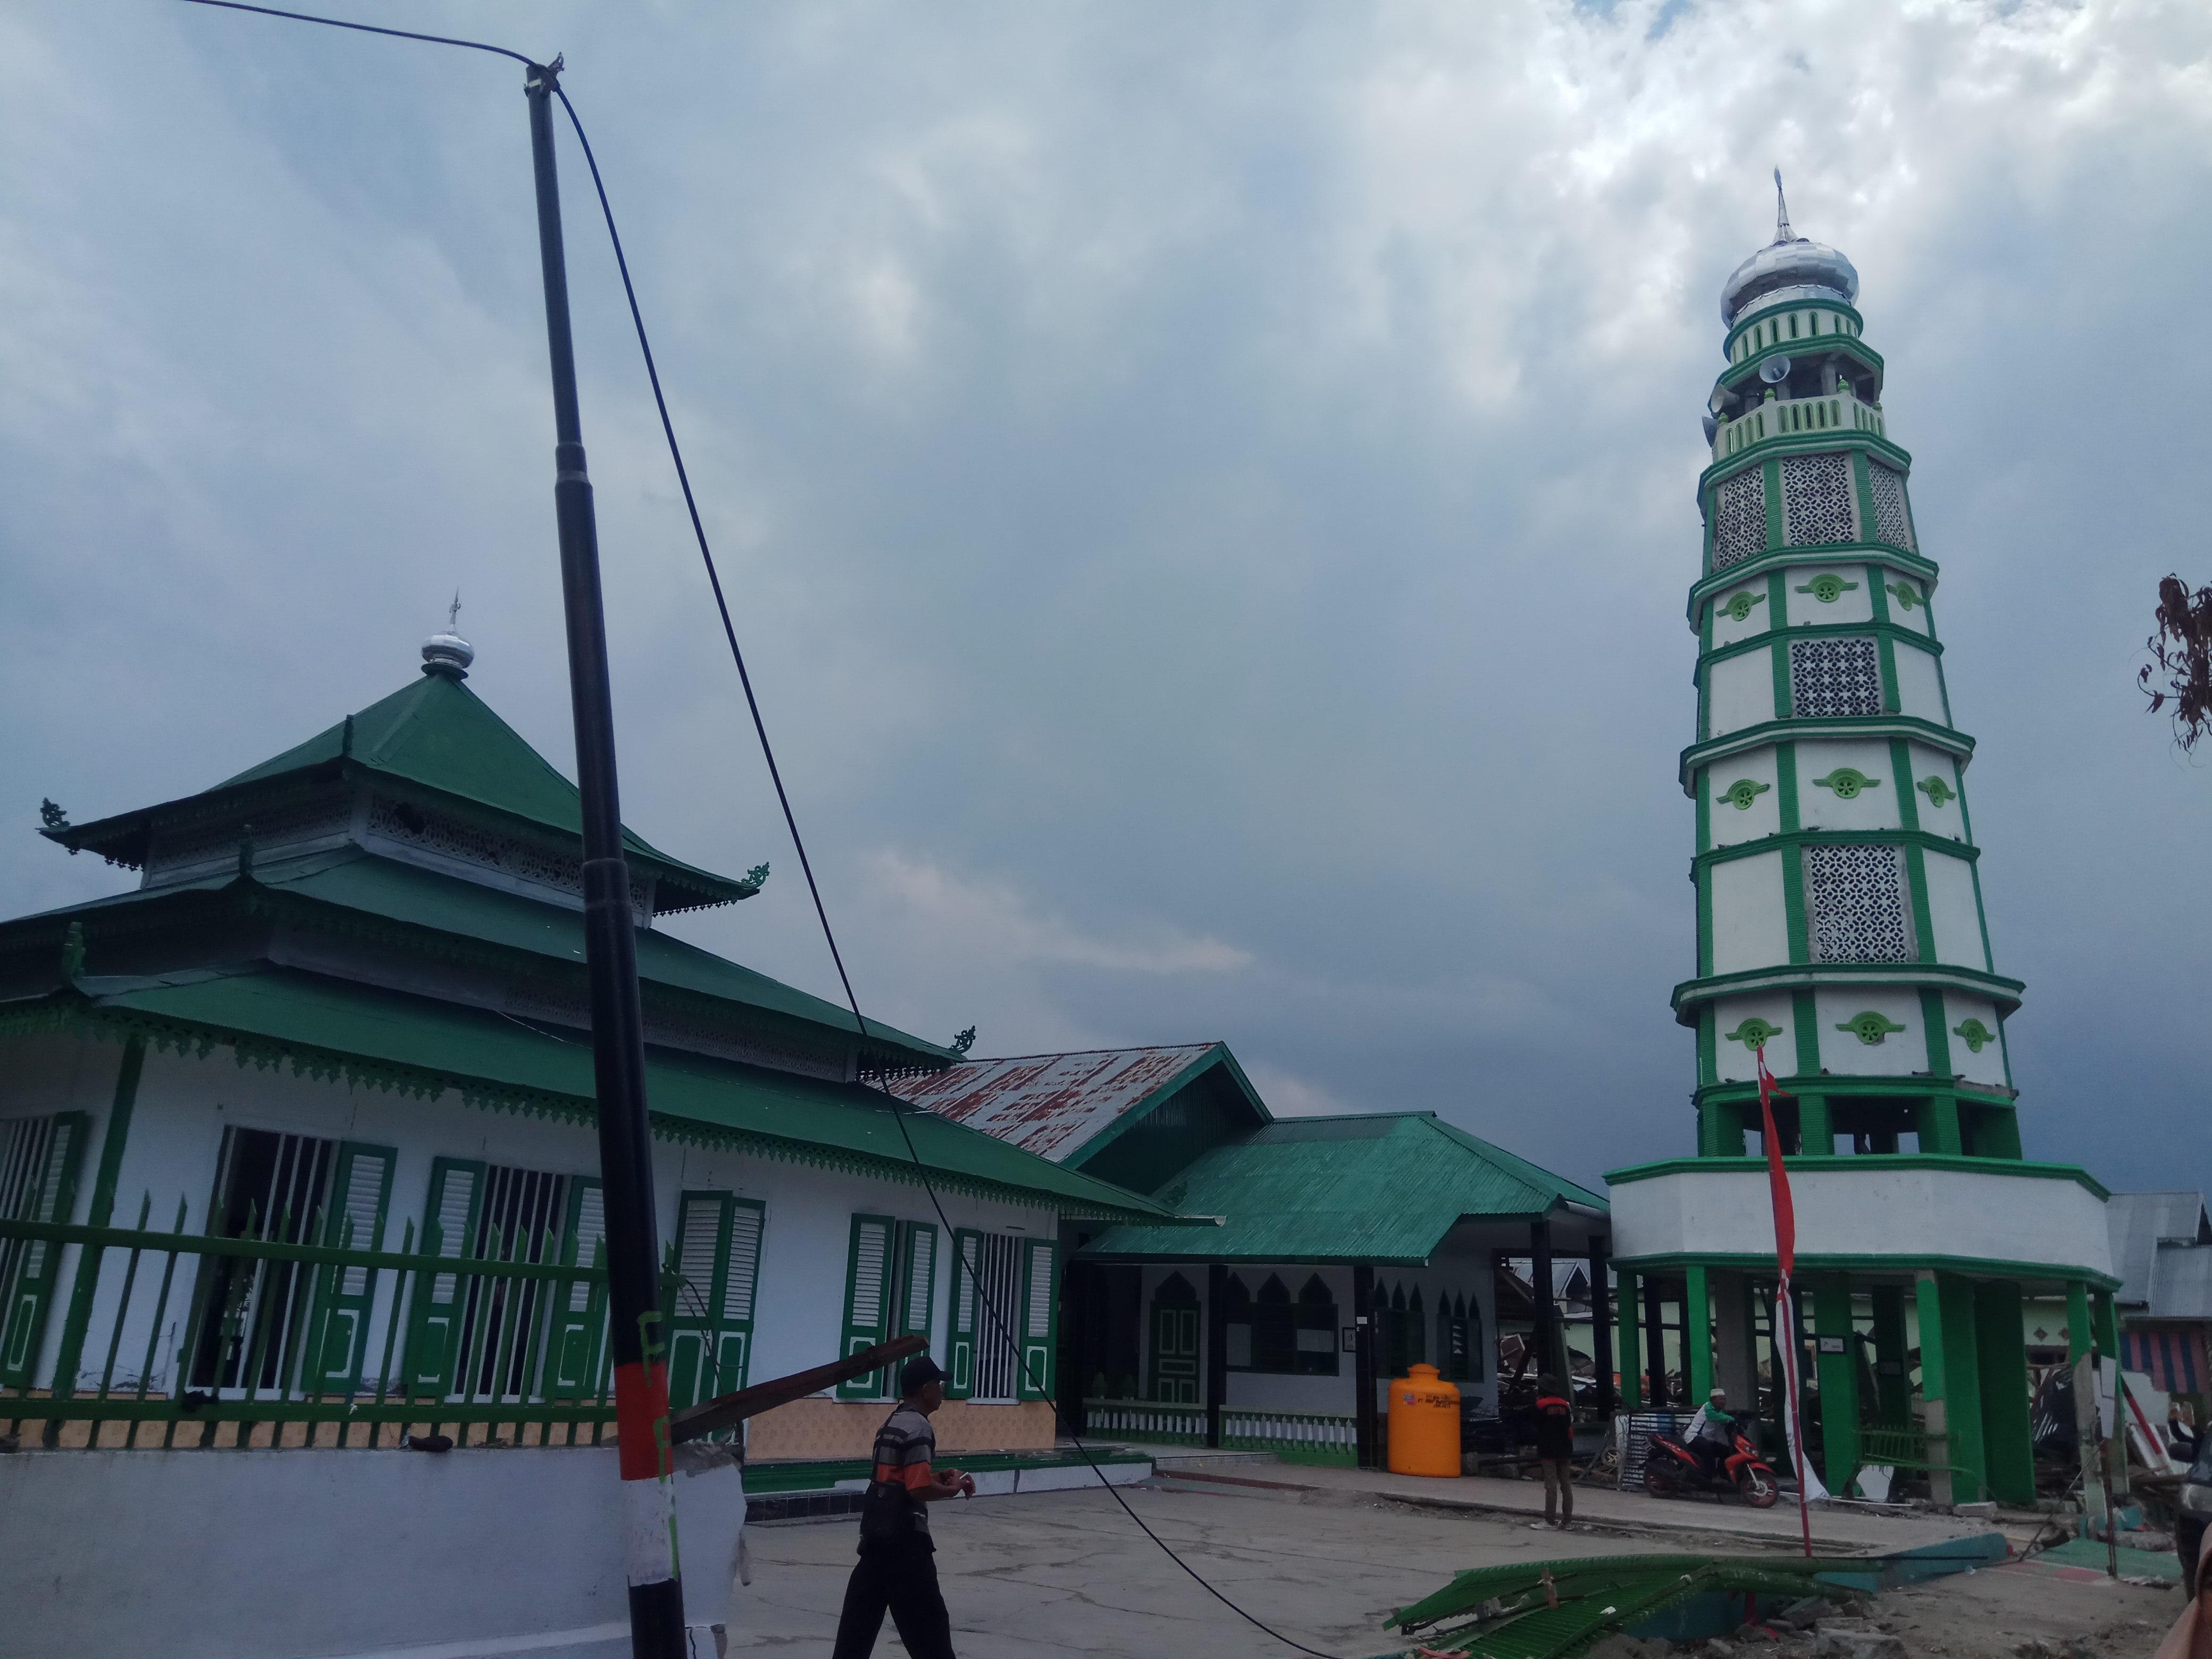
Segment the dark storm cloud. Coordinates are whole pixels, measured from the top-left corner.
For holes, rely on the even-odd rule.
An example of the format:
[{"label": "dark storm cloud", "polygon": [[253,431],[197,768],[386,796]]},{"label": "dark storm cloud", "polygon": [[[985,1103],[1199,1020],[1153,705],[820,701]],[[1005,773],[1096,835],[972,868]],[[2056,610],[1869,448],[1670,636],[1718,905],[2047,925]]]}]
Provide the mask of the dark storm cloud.
[{"label": "dark storm cloud", "polygon": [[[1226,1036],[1280,1109],[1429,1107],[1585,1180],[1611,1164],[1690,1149],[1691,1049],[1665,999],[1692,964],[1691,814],[1674,776],[1695,716],[1681,598],[1696,567],[1697,416],[1718,360],[1718,283],[1771,229],[1767,167],[1784,167],[1799,228],[1852,254],[1930,554],[1954,711],[1983,746],[1970,780],[1997,964],[2031,984],[2010,1035],[2031,1153],[2084,1161],[2118,1185],[2205,1183],[2197,1152],[2209,777],[2179,763],[2130,690],[2157,574],[2210,575],[2201,504],[2212,308],[2202,301],[2211,21],[2194,6],[1683,7],[1389,9],[466,8],[470,31],[567,58],[616,198],[725,572],[863,994],[886,1018],[939,1036],[977,1023],[985,1051]],[[0,763],[21,831],[0,846],[0,905],[9,915],[106,890],[118,878],[30,835],[41,794],[85,817],[203,787],[398,686],[457,584],[484,696],[551,757],[568,756],[523,104],[511,64],[153,5],[15,13],[0,24]],[[725,870],[775,860],[767,894],[684,931],[817,990],[832,985],[737,701],[574,154],[568,217],[632,823],[672,852]],[[455,8],[382,7],[401,26],[459,27]]]}]

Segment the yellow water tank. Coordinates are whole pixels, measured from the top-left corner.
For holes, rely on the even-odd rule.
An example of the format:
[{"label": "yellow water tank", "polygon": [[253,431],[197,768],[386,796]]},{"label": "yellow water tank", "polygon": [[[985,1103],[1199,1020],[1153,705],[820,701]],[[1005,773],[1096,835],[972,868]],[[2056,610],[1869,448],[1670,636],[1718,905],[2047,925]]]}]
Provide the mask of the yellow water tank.
[{"label": "yellow water tank", "polygon": [[1408,1376],[1390,1382],[1388,1413],[1388,1464],[1393,1473],[1455,1478],[1462,1474],[1460,1393],[1454,1384],[1441,1380],[1437,1367],[1423,1364],[1410,1366]]}]

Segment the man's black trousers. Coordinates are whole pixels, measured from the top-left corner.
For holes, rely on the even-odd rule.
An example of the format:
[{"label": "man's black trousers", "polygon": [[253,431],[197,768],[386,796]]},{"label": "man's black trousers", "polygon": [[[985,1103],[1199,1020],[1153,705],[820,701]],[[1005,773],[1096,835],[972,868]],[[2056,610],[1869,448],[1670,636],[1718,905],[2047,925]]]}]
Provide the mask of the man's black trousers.
[{"label": "man's black trousers", "polygon": [[955,1659],[950,1635],[949,1614],[939,1589],[932,1547],[927,1538],[911,1538],[890,1543],[865,1545],[848,1585],[832,1659],[867,1659],[873,1650],[887,1607],[911,1659]]}]

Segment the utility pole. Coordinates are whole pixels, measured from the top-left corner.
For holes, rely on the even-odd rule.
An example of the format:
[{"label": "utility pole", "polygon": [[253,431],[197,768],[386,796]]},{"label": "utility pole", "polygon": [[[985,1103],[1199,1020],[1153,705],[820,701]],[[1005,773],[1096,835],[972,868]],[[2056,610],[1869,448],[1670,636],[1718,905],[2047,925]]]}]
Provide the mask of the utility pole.
[{"label": "utility pole", "polygon": [[669,1398],[664,1342],[659,1338],[659,1247],[653,1195],[641,1023],[629,874],[623,850],[611,695],[594,511],[580,433],[551,110],[560,59],[549,65],[529,64],[526,75],[556,423],[556,503],[582,823],[585,925],[609,1278],[610,1335],[617,1408],[623,1533],[634,1659],[684,1659],[685,1635],[669,1474]]}]

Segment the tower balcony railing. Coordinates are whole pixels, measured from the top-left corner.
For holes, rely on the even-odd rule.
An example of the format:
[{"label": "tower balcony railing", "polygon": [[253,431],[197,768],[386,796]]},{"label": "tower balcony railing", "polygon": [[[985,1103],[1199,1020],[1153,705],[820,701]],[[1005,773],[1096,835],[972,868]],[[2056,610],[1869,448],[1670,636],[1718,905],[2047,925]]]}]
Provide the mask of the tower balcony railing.
[{"label": "tower balcony railing", "polygon": [[1844,386],[1837,391],[1814,397],[1790,398],[1769,398],[1732,420],[1722,419],[1717,425],[1711,452],[1714,463],[1723,461],[1763,441],[1832,431],[1863,431],[1886,437],[1885,418],[1879,405],[1863,403]]}]

